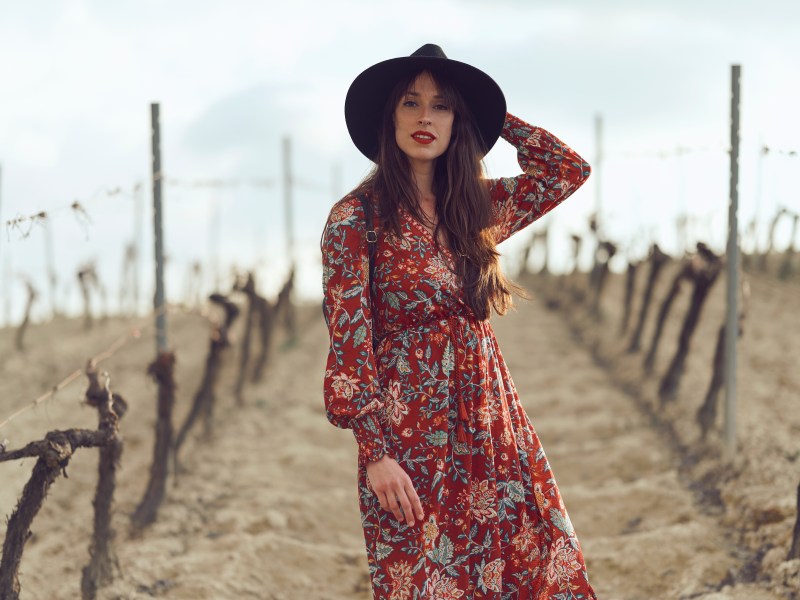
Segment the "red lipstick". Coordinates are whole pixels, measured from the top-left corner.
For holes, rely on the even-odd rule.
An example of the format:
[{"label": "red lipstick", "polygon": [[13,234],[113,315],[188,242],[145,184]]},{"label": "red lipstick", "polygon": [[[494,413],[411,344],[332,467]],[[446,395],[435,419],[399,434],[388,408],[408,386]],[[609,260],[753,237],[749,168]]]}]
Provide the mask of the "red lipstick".
[{"label": "red lipstick", "polygon": [[413,133],[411,137],[418,143],[427,145],[435,141],[436,137],[432,133],[425,131],[420,130]]}]

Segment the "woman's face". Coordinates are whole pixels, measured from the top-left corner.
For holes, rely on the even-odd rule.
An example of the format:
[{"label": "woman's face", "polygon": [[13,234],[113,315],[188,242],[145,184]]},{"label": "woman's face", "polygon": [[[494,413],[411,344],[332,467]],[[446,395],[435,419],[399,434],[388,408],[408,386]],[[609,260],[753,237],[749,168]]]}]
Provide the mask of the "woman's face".
[{"label": "woman's face", "polygon": [[408,92],[401,97],[395,109],[394,118],[396,144],[407,155],[413,166],[422,166],[433,161],[446,151],[450,143],[454,114],[452,107],[446,104],[430,74],[424,71],[415,80]]}]

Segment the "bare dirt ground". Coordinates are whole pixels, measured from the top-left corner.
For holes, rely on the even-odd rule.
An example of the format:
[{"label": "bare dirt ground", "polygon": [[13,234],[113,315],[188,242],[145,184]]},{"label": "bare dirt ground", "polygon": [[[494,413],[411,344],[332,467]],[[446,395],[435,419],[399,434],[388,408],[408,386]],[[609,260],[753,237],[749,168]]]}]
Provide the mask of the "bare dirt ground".
[{"label": "bare dirt ground", "polygon": [[[797,409],[800,396],[800,370],[796,369],[800,341],[796,335],[800,321],[794,309],[800,299],[800,286],[797,281],[779,281],[775,276],[749,271],[745,276],[751,292],[738,350],[737,405],[736,415],[738,448],[734,461],[727,463],[721,455],[722,406],[717,411],[716,427],[703,442],[695,419],[710,383],[712,365],[718,329],[725,319],[724,274],[712,289],[692,340],[689,357],[676,399],[661,409],[658,397],[658,386],[676,350],[678,337],[689,302],[692,286],[686,282],[667,320],[652,376],[645,376],[642,366],[655,326],[657,312],[679,267],[677,262],[668,266],[658,282],[642,340],[643,351],[628,353],[631,325],[626,335],[620,335],[624,293],[624,276],[612,276],[602,298],[599,317],[591,314],[584,302],[576,301],[574,291],[587,292],[587,275],[556,279],[534,276],[526,282],[551,300],[556,300],[575,340],[590,351],[596,364],[601,365],[618,388],[624,390],[661,435],[662,440],[672,448],[682,483],[694,491],[704,512],[715,515],[726,534],[732,553],[740,557],[740,565],[729,572],[724,582],[737,589],[753,582],[785,598],[800,598],[800,560],[786,561],[796,514],[796,492],[800,475],[800,413]],[[638,316],[646,273],[643,265],[638,276],[632,314]]]},{"label": "bare dirt ground", "polygon": [[[768,318],[787,300],[785,288],[771,284],[753,296],[752,313],[742,348],[747,371],[741,379],[741,404],[742,460],[725,477],[719,475],[713,451],[696,456],[691,467],[681,446],[694,442],[691,424],[677,435],[653,421],[642,404],[648,387],[640,382],[641,398],[621,391],[622,367],[601,368],[582,342],[599,351],[603,327],[576,342],[576,332],[584,325],[579,306],[549,312],[542,297],[520,305],[518,311],[494,322],[505,358],[547,452],[587,558],[590,578],[600,598],[633,600],[660,598],[749,599],[788,598],[800,561],[783,562],[794,517],[791,509],[798,476],[800,417],[790,410],[800,388],[788,323]],[[301,312],[299,340],[288,348],[280,338],[265,384],[247,389],[245,408],[237,408],[233,398],[234,352],[219,389],[215,435],[210,441],[197,436],[187,442],[178,487],[171,486],[157,523],[137,537],[129,531],[129,517],[144,492],[152,452],[155,386],[144,373],[155,349],[149,330],[102,365],[112,376],[112,387],[132,405],[122,424],[125,446],[116,498],[115,526],[120,575],[99,597],[107,600],[161,597],[188,600],[241,598],[334,600],[370,598],[356,494],[356,452],[351,433],[328,425],[322,404],[321,381],[326,351],[326,332],[317,306]],[[22,564],[22,599],[79,598],[80,570],[87,563],[97,452],[84,449],[73,458],[67,479],[58,479],[33,527]],[[0,330],[0,419],[38,395],[119,336],[130,323],[113,319],[84,334],[78,321],[63,320],[32,328],[26,354],[12,352],[12,332]],[[82,405],[83,380],[0,430],[14,449],[52,429],[96,425],[92,410]],[[178,355],[176,421],[181,422],[198,384],[208,343],[208,325],[192,315],[172,319],[171,338]],[[692,362],[669,422],[679,422],[708,382],[710,363],[708,332],[699,336],[697,360]],[[8,516],[32,468],[31,460],[0,464],[0,510]],[[605,327],[613,328],[621,285],[613,280],[608,289]],[[697,481],[713,476],[719,500],[697,493]],[[664,361],[674,346],[675,328],[665,332]],[[713,303],[703,321],[718,326]],[[745,578],[746,566],[757,574]]]}]

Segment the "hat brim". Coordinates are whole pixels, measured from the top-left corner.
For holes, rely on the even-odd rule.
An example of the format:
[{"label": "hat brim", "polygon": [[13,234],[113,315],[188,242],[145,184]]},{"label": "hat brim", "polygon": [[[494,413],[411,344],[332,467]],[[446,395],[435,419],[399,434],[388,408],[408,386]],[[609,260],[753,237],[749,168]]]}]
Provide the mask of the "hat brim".
[{"label": "hat brim", "polygon": [[490,151],[501,134],[506,114],[506,101],[501,89],[494,80],[482,71],[468,64],[450,59],[424,56],[411,56],[391,59],[375,64],[358,75],[349,88],[345,102],[345,119],[351,139],[360,152],[374,162],[378,154],[378,135],[384,108],[392,89],[400,79],[424,70],[445,74],[459,91],[471,112],[480,135],[480,143],[484,155]]}]

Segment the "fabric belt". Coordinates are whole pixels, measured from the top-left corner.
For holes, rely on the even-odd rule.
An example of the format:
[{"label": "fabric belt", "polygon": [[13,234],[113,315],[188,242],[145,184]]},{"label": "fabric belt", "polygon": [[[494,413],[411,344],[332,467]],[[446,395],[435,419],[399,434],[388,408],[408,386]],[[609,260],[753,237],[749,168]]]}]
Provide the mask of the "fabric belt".
[{"label": "fabric belt", "polygon": [[438,322],[447,322],[449,330],[449,335],[453,350],[453,361],[454,365],[453,376],[455,383],[455,395],[457,402],[457,415],[456,422],[457,438],[459,442],[463,443],[467,442],[467,427],[469,420],[469,414],[466,406],[465,395],[463,391],[462,374],[467,373],[467,384],[471,378],[474,366],[473,354],[469,352],[462,327],[459,322],[460,318],[478,323],[476,319],[458,314],[454,314],[447,317],[430,319],[407,327],[389,331],[385,331],[378,345],[385,339],[401,333],[413,330]]}]

